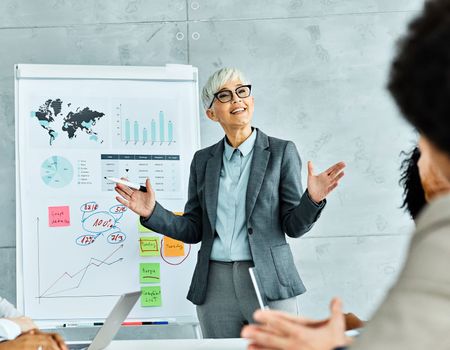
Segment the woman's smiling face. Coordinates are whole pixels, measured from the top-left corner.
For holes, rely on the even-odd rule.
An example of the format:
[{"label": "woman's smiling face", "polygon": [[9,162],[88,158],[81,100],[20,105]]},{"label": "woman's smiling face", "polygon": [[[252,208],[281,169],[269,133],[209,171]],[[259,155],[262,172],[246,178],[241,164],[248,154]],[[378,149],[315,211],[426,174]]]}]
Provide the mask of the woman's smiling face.
[{"label": "woman's smiling face", "polygon": [[228,90],[232,92],[232,99],[228,102],[220,102],[216,97],[214,100],[211,108],[206,111],[209,118],[220,123],[223,127],[230,128],[241,128],[250,125],[253,116],[254,106],[254,97],[250,95],[250,96],[242,98],[236,94],[236,89],[237,89],[244,84],[240,81],[229,81],[217,92]]}]

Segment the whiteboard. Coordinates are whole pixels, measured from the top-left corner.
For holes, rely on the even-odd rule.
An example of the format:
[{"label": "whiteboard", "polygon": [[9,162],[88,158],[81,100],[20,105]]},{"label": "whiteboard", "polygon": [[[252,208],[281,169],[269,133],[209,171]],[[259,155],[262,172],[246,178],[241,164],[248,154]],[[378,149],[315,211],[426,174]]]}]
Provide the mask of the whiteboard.
[{"label": "whiteboard", "polygon": [[105,177],[127,177],[130,181],[143,184],[149,176],[159,202],[169,210],[182,213],[186,201],[190,162],[195,152],[200,147],[198,97],[198,73],[196,68],[188,65],[167,65],[162,67],[86,66],[48,65],[16,65],[15,69],[17,257],[17,298],[19,310],[42,324],[57,324],[73,320],[104,320],[121,293],[142,289],[143,295],[128,317],[133,320],[164,320],[180,322],[196,322],[195,308],[186,298],[196,259],[197,246],[174,242],[140,226],[138,216],[116,201],[114,187]]}]

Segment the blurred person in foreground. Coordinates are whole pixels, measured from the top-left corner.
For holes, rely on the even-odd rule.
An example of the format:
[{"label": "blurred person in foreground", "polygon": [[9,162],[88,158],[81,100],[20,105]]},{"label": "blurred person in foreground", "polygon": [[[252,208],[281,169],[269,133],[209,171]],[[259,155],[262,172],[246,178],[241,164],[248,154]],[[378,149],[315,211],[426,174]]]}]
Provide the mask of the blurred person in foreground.
[{"label": "blurred person in foreground", "polygon": [[0,350],[65,350],[67,349],[62,338],[57,333],[42,333],[31,319],[25,316],[21,316],[17,309],[5,299],[0,297]]},{"label": "blurred person in foreground", "polygon": [[[450,326],[450,275],[447,270],[450,265],[450,197],[448,193],[450,174],[450,0],[435,0],[426,3],[423,13],[411,23],[408,34],[401,43],[399,52],[392,66],[389,88],[404,116],[420,133],[419,147],[421,152],[419,171],[426,198],[429,202],[417,219],[417,225],[403,270],[381,306],[351,349],[399,349],[403,350],[426,349],[440,350],[450,348],[449,330]],[[331,317],[322,321],[314,321],[291,316],[276,311],[256,311],[254,318],[261,324],[248,326],[243,329],[242,336],[251,339],[250,349],[341,349],[350,345],[350,340],[344,335],[345,323],[340,300],[334,299],[331,304]]]}]

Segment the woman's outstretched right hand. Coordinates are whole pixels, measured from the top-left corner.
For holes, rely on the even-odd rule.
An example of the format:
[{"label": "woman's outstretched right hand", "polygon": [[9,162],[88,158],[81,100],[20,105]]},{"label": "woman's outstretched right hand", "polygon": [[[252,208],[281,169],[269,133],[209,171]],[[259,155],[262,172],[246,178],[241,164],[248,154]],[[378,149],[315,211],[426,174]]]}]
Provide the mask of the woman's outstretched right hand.
[{"label": "woman's outstretched right hand", "polygon": [[147,192],[143,192],[138,190],[131,189],[131,188],[122,184],[116,184],[115,190],[121,196],[116,196],[116,200],[137,214],[145,218],[147,218],[152,214],[156,204],[156,200],[155,193],[151,186],[150,181],[147,177],[146,186]]}]

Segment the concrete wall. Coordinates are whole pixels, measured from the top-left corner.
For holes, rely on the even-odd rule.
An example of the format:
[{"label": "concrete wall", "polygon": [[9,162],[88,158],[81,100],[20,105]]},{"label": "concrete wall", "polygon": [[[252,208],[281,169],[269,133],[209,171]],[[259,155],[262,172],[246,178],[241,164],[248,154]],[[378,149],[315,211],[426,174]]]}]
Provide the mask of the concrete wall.
[{"label": "concrete wall", "polygon": [[[408,21],[422,6],[423,0],[260,0],[256,1],[170,0],[2,0],[0,4],[0,176],[0,220],[2,227],[0,239],[0,295],[15,302],[15,196],[13,63],[128,65],[163,65],[167,63],[192,64],[200,69],[200,87],[213,71],[223,66],[240,67],[252,80],[256,104],[254,124],[270,135],[295,141],[304,162],[311,159],[320,171],[338,160],[347,162],[346,178],[332,195],[320,221],[308,235],[292,242],[297,264],[309,292],[299,298],[302,313],[319,318],[326,314],[329,300],[334,295],[343,296],[345,308],[364,318],[369,317],[398,273],[413,224],[399,208],[402,190],[398,187],[400,151],[411,149],[415,139],[413,132],[402,120],[384,88],[396,38],[404,32]],[[201,128],[202,146],[208,146],[223,136],[221,128],[202,116]]]}]

